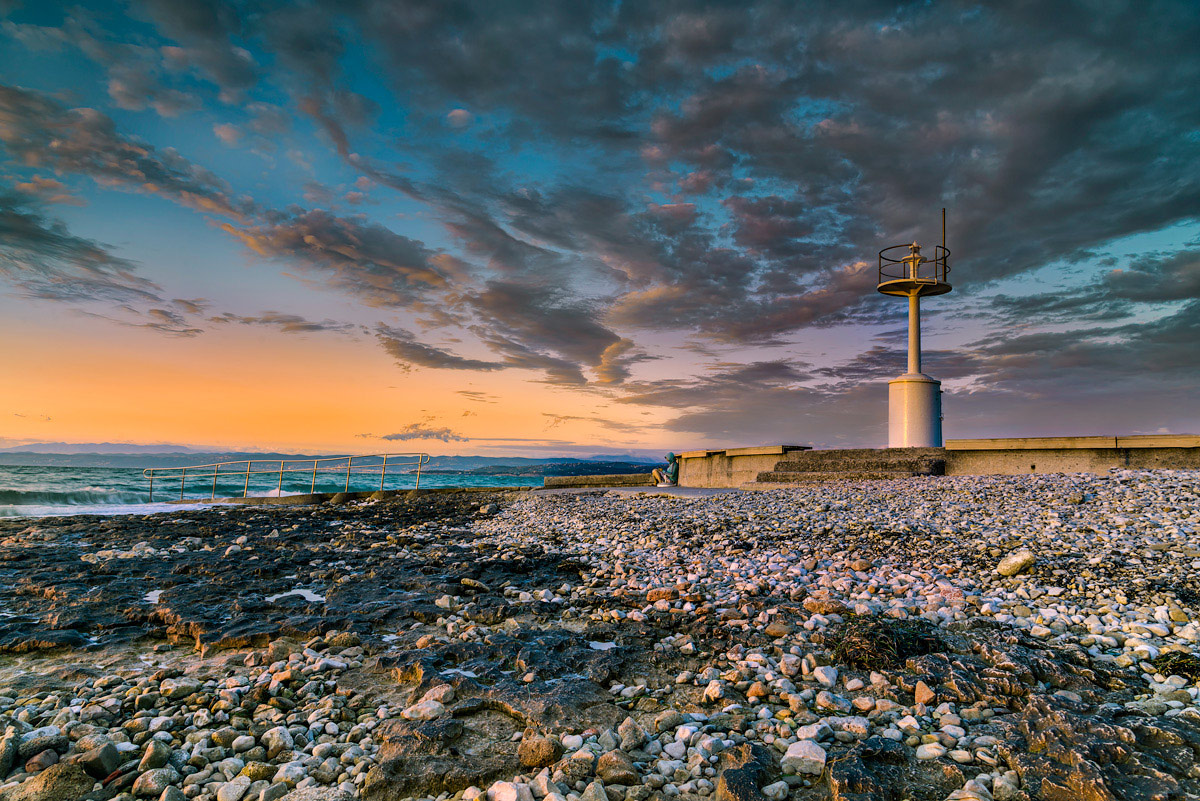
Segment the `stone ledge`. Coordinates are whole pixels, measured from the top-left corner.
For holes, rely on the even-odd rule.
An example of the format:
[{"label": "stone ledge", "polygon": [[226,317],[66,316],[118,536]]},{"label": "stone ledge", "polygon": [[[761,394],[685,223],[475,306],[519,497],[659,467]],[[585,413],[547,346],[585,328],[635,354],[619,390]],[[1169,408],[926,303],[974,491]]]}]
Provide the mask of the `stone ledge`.
[{"label": "stone ledge", "polygon": [[1200,447],[1200,435],[1165,435],[1101,436],[1009,438],[967,439],[947,439],[944,447],[951,451],[974,450],[1028,450],[1051,449],[1074,449]]}]

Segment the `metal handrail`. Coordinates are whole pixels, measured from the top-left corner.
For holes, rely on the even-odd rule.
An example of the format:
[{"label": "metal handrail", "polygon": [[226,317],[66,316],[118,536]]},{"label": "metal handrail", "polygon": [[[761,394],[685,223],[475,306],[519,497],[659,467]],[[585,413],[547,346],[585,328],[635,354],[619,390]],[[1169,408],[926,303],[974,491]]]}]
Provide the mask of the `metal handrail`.
[{"label": "metal handrail", "polygon": [[[309,473],[310,469],[307,465],[311,463],[312,479],[309,492],[315,492],[317,471],[342,470],[344,461],[345,477],[344,491],[349,492],[351,470],[380,473],[380,491],[384,488],[389,459],[403,458],[407,461],[392,462],[393,467],[416,465],[416,489],[419,489],[422,466],[431,460],[428,453],[388,453],[287,460],[235,460],[209,464],[159,468],[145,468],[142,475],[150,479],[149,500],[153,503],[154,479],[156,474],[179,473],[180,483],[179,501],[184,499],[185,486],[188,470],[203,472],[193,474],[207,478],[211,467],[212,487],[209,500],[215,500],[218,476],[244,476],[243,498],[247,498],[250,475],[278,474],[277,492],[281,493],[285,473]],[[279,467],[267,470],[254,470],[254,464],[278,461]],[[355,459],[376,459],[383,458],[382,464],[353,465]],[[229,470],[220,470],[229,465],[245,465],[245,469]],[[318,466],[326,462],[339,462],[336,466]],[[293,463],[305,463],[304,468],[290,467]]]}]

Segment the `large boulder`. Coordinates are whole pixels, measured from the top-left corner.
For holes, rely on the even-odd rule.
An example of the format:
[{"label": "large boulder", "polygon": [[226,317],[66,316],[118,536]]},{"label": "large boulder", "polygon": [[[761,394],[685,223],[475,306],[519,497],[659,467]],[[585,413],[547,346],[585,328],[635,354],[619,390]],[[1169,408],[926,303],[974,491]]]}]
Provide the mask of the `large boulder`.
[{"label": "large boulder", "polygon": [[91,792],[95,781],[80,765],[69,763],[57,763],[38,773],[18,786],[4,801],[80,801]]}]

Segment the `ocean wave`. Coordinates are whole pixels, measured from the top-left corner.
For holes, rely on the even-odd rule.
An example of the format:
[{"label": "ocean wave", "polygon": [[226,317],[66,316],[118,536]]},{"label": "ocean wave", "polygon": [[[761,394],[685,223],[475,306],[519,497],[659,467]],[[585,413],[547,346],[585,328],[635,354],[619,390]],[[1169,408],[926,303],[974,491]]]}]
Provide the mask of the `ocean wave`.
[{"label": "ocean wave", "polygon": [[147,502],[148,496],[147,492],[116,491],[89,487],[81,490],[63,491],[36,490],[32,491],[10,490],[0,490],[0,505],[23,506],[27,505],[46,506],[105,505],[121,505],[142,504]]}]

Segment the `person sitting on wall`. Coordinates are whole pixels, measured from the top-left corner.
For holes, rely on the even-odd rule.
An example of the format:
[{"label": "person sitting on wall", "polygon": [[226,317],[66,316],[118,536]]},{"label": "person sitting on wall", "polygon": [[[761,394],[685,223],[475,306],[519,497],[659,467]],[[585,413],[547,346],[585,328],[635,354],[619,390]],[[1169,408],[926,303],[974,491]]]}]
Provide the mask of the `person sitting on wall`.
[{"label": "person sitting on wall", "polygon": [[668,463],[666,469],[656,468],[652,471],[652,475],[657,486],[676,486],[678,481],[679,465],[676,455],[673,453],[668,453],[665,457]]}]

